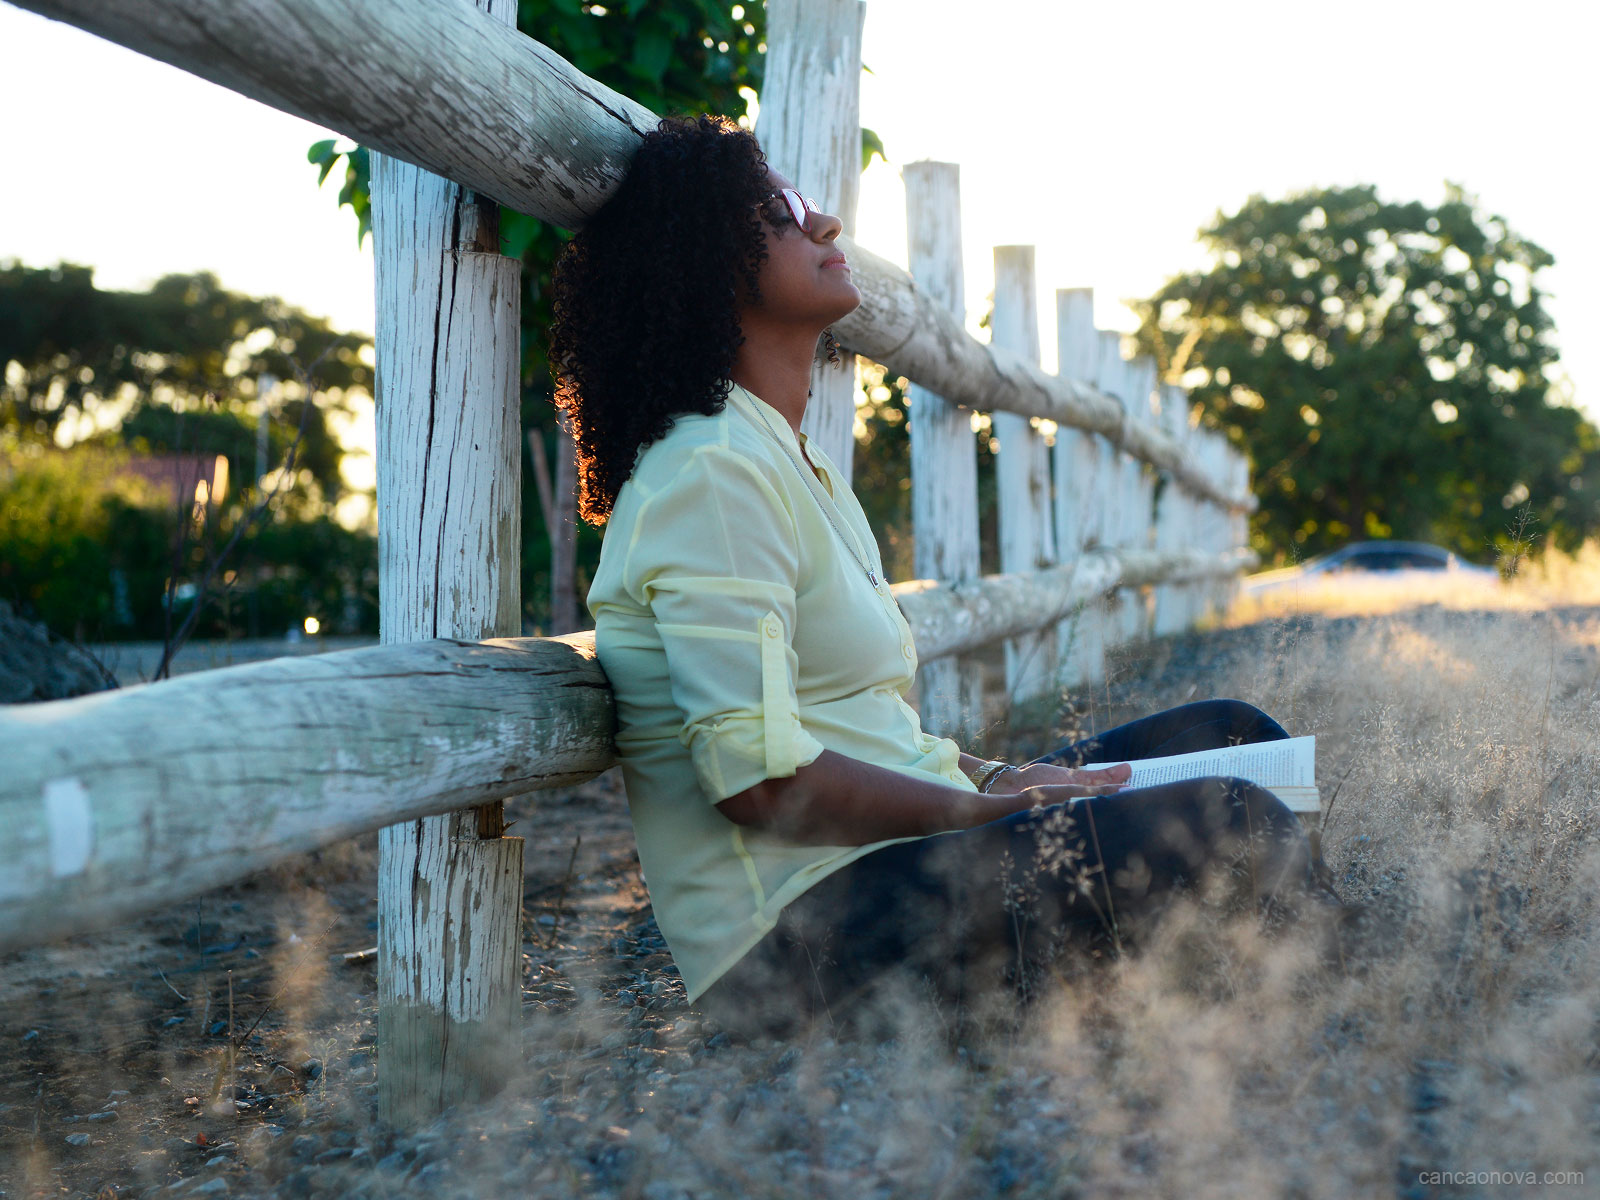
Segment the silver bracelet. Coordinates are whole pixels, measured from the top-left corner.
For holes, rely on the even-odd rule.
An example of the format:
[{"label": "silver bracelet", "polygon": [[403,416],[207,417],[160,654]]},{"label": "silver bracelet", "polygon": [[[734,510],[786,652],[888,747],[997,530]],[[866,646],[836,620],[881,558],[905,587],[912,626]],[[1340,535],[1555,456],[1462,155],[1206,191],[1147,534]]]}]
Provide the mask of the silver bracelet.
[{"label": "silver bracelet", "polygon": [[994,782],[1008,772],[1019,770],[1015,765],[1005,764],[989,775],[978,789],[980,793],[986,794],[990,793]]}]

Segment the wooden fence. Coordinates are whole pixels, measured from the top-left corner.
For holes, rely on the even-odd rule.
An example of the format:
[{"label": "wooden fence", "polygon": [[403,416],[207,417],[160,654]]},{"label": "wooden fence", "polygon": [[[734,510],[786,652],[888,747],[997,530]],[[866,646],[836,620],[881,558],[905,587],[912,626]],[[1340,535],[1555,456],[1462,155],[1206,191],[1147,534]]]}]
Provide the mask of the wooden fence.
[{"label": "wooden fence", "polygon": [[[521,457],[517,425],[517,264],[497,254],[499,203],[576,228],[613,190],[653,116],[513,30],[510,0],[23,0],[28,6],[356,138],[374,148],[381,647],[243,666],[0,713],[0,951],[82,932],[235,880],[271,863],[360,832],[381,829],[379,901],[380,1099],[394,1120],[493,1090],[511,1059],[502,1048],[520,1009],[521,840],[504,836],[500,800],[593,777],[613,763],[613,705],[589,636],[518,639]],[[992,341],[980,343],[963,329],[958,168],[922,162],[906,167],[910,273],[841,238],[865,303],[834,330],[845,347],[910,379],[915,581],[895,585],[919,647],[922,717],[930,731],[970,737],[983,701],[974,650],[1005,640],[1008,694],[1018,700],[1100,680],[1107,646],[1184,628],[1224,601],[1249,556],[1242,521],[1252,506],[1245,464],[1221,440],[1192,426],[1186,396],[1094,325],[1089,292],[1057,292],[1058,375],[1042,371],[1031,247],[997,247]],[[760,135],[773,163],[851,225],[858,160],[859,0],[772,0]],[[848,471],[855,390],[853,371],[819,364],[806,429]],[[979,572],[974,413],[990,413],[998,450],[1001,575]]]}]

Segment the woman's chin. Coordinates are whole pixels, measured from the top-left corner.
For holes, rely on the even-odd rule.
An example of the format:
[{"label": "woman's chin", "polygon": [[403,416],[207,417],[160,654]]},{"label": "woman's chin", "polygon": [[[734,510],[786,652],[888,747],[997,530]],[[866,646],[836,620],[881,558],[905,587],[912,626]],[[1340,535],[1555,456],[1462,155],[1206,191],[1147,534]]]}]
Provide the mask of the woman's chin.
[{"label": "woman's chin", "polygon": [[841,301],[841,306],[834,317],[829,320],[838,320],[852,312],[862,304],[863,300],[862,294],[857,286],[852,282],[847,280],[843,290],[848,298]]}]

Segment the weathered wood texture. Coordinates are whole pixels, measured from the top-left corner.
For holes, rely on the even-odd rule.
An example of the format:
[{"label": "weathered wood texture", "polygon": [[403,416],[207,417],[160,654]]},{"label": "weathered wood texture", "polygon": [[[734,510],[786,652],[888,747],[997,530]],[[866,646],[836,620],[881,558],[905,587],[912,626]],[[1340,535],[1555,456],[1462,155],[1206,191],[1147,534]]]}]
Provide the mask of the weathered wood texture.
[{"label": "weathered wood texture", "polygon": [[577,471],[574,440],[566,430],[558,426],[556,440],[557,468],[552,472],[541,431],[530,427],[525,433],[550,552],[550,628],[542,632],[559,635],[575,631],[581,627],[578,617],[579,599],[576,589]]},{"label": "weathered wood texture", "polygon": [[589,779],[613,763],[614,706],[589,634],[556,639],[431,640],[242,665],[73,699],[0,709],[0,830],[0,952],[117,923],[132,913],[169,905],[318,847],[397,822]]},{"label": "weathered wood texture", "polygon": [[551,631],[558,635],[573,632],[582,627],[576,577],[578,517],[578,476],[575,440],[564,424],[557,429],[557,462],[553,492],[555,522],[551,544]]},{"label": "weathered wood texture", "polygon": [[[767,49],[756,132],[770,163],[824,210],[841,218],[844,234],[853,236],[859,186],[861,149],[859,112],[860,50],[865,7],[861,0],[769,0],[767,7]],[[849,481],[853,473],[855,402],[858,389],[854,356],[841,351],[835,364],[819,354],[812,370],[812,392],[801,427],[808,438],[816,441]]]},{"label": "weathered wood texture", "polygon": [[[1153,513],[1154,474],[1143,463],[1125,456],[1121,462],[1124,481],[1124,508],[1120,544],[1131,549],[1149,548]],[[1153,424],[1157,421],[1151,403],[1156,374],[1155,361],[1148,357],[1139,357],[1124,364],[1125,389],[1120,397],[1130,421]],[[1148,608],[1150,600],[1146,589],[1131,589],[1119,594],[1120,640],[1126,642],[1141,640],[1149,634]]]},{"label": "weathered wood texture", "polygon": [[[1187,544],[1194,517],[1194,509],[1189,497],[1178,488],[1163,486],[1154,523],[1154,536],[1157,549],[1169,550]],[[1188,620],[1188,602],[1181,585],[1170,583],[1156,588],[1153,631],[1156,636],[1168,636],[1185,628]],[[1169,386],[1161,391],[1160,419],[1171,437],[1181,438],[1187,429],[1189,404],[1181,389]]]},{"label": "weathered wood texture", "polygon": [[[491,251],[447,248],[444,222],[483,218],[478,205],[459,186],[381,154],[373,160],[374,251],[377,291],[375,432],[379,519],[380,621],[385,642],[441,636],[476,638],[520,634],[521,459],[515,357],[520,345],[519,264]],[[482,323],[465,318],[481,311]]]},{"label": "weathered wood texture", "polygon": [[[1058,431],[1053,457],[1058,548],[1063,561],[1078,561],[1084,551],[1098,543],[1106,506],[1100,438],[1064,425]],[[1058,371],[1070,378],[1096,379],[1100,346],[1094,324],[1092,288],[1056,290]],[[1086,602],[1058,625],[1058,655],[1061,683],[1067,687],[1091,686],[1104,678],[1104,652],[1101,605]]]},{"label": "weathered wood texture", "polygon": [[[381,641],[401,643],[442,636],[474,640],[521,633],[520,263],[499,254],[499,205],[445,178],[384,154],[372,155],[372,203],[376,285],[376,387]],[[393,1125],[431,1117],[452,1103],[483,1098],[503,1087],[512,1060],[502,1052],[520,1021],[522,838],[505,838],[501,802],[428,817],[381,830],[378,881],[379,1114]],[[478,7],[508,26],[515,22],[516,0],[477,0]]]},{"label": "weathered wood texture", "polygon": [[1119,587],[1137,587],[1165,580],[1197,580],[1247,569],[1256,560],[1248,550],[1213,555],[1182,549],[1173,551],[1101,549],[1087,552],[1076,561],[1025,574],[988,576],[964,585],[943,588],[930,581],[913,581],[893,588],[911,626],[920,659],[965,652],[1060,620],[1086,601]]},{"label": "weathered wood texture", "polygon": [[[1102,440],[1099,444],[1101,453],[1100,476],[1104,481],[1103,492],[1106,504],[1097,545],[1101,547],[1122,548],[1129,544],[1130,492],[1130,470],[1133,463],[1118,453],[1116,446]],[[1127,410],[1122,401],[1129,385],[1128,364],[1122,353],[1122,335],[1114,331],[1097,331],[1099,350],[1096,363],[1096,382],[1101,391],[1112,399],[1126,419]],[[1101,603],[1100,619],[1103,644],[1108,649],[1125,641],[1126,612],[1132,598],[1126,593],[1107,595]]]},{"label": "weathered wood texture", "polygon": [[[653,113],[583,75],[547,48],[463,4],[424,0],[238,0],[199,8],[190,0],[24,0],[21,6],[80,27],[276,107],[345,133],[363,144],[446,176],[513,208],[569,228],[579,228],[619,184],[638,141],[658,120]],[[907,272],[841,236],[865,302],[834,328],[843,345],[971,410],[1017,412],[1100,433],[1136,457],[1173,473],[1180,485],[1225,506],[1254,510],[1254,497],[1196,471],[1158,428],[1126,423],[1121,407],[1086,381],[1055,377],[1002,348],[986,345],[967,335],[960,318],[916,285]]]},{"label": "weathered wood texture", "polygon": [[[1224,531],[1220,538],[1220,544],[1227,546],[1248,547],[1250,542],[1249,515],[1239,510],[1224,514]],[[1230,443],[1228,447],[1232,486],[1235,491],[1251,489],[1251,469],[1249,460]],[[1223,608],[1229,606],[1239,595],[1241,580],[1236,577],[1221,582]]]},{"label": "weathered wood texture", "polygon": [[[981,574],[976,443],[969,412],[948,402],[934,392],[913,384],[908,393],[915,576],[950,584],[968,582]],[[907,210],[908,263],[920,286],[960,317],[965,312],[958,165],[921,160],[903,168]],[[920,663],[918,677],[919,714],[924,729],[971,746],[981,729],[983,714],[982,666],[973,658],[946,657]]]},{"label": "weathered wood texture", "polygon": [[[449,1105],[483,1099],[506,1086],[521,1063],[505,1051],[517,1034],[521,1013],[523,838],[473,836],[472,812],[428,817],[383,829],[379,874],[379,1112],[390,1125],[410,1124],[435,1116]],[[413,898],[398,907],[394,898],[409,890]]]},{"label": "weathered wood texture", "polygon": [[[1002,573],[1018,574],[1050,567],[1056,563],[1050,449],[1032,419],[1017,413],[995,412],[992,421],[999,448],[996,460],[1000,565]],[[995,290],[991,330],[994,344],[1007,349],[1023,361],[1037,365],[1040,356],[1034,246],[999,246],[994,249]],[[1034,699],[1054,690],[1056,667],[1056,641],[1053,630],[1045,628],[1008,640],[1005,647],[1006,689],[1011,703]]]}]

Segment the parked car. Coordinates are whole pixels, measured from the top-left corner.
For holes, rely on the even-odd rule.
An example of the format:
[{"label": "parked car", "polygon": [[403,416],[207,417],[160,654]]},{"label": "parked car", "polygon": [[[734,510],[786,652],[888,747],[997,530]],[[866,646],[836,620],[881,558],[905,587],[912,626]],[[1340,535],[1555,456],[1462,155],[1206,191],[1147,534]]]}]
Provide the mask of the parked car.
[{"label": "parked car", "polygon": [[1475,564],[1440,546],[1410,541],[1377,540],[1353,543],[1294,566],[1259,573],[1242,581],[1246,596],[1289,586],[1330,583],[1336,579],[1362,586],[1396,584],[1419,581],[1453,579],[1467,585],[1498,585],[1502,580],[1497,569]]}]

